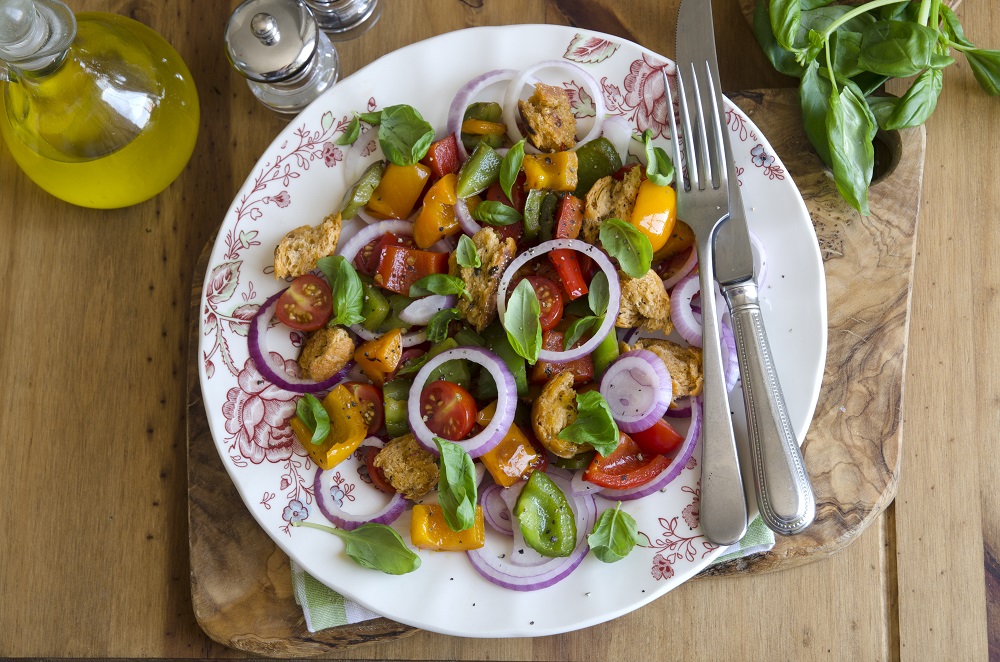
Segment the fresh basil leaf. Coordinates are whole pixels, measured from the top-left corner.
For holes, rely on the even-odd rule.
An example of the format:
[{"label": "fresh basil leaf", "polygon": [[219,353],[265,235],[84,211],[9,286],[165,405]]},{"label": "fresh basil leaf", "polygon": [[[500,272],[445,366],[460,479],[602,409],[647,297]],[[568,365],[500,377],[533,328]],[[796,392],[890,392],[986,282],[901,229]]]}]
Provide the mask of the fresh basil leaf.
[{"label": "fresh basil leaf", "polygon": [[757,0],[754,11],[752,28],[756,39],[774,68],[780,73],[798,78],[802,76],[803,68],[796,60],[794,54],[782,48],[775,38],[771,27],[766,0]]},{"label": "fresh basil leaf", "polygon": [[673,181],[674,175],[674,167],[672,161],[663,148],[653,145],[652,140],[653,133],[650,129],[646,129],[643,134],[643,139],[645,152],[647,159],[646,174],[648,179],[658,186],[667,186]]},{"label": "fresh basil leaf", "polygon": [[795,39],[799,31],[801,14],[800,0],[771,0],[769,13],[772,32],[779,45],[787,51],[796,51]]},{"label": "fresh basil leaf", "polygon": [[395,165],[404,167],[413,165],[425,156],[434,138],[434,130],[415,109],[408,105],[402,104],[382,109],[378,133],[380,144],[385,155]]},{"label": "fresh basil leaf", "polygon": [[623,271],[633,278],[640,278],[646,274],[651,267],[653,251],[649,238],[640,232],[636,227],[631,224],[616,218],[611,218],[602,222],[599,231],[599,236],[601,244],[608,253],[617,260]]},{"label": "fresh basil leaf", "polygon": [[915,79],[908,90],[894,105],[893,111],[884,123],[880,123],[885,129],[892,130],[918,126],[924,123],[934,111],[943,86],[943,72],[938,69],[927,69]]},{"label": "fresh basil leaf", "polygon": [[360,120],[368,124],[375,126],[381,124],[382,111],[374,111],[358,114],[357,116]]},{"label": "fresh basil leaf", "polygon": [[897,104],[900,98],[891,96],[868,96],[866,98],[869,106],[880,128],[885,129],[887,123],[894,112]]},{"label": "fresh basil leaf", "polygon": [[404,541],[395,530],[388,526],[369,522],[351,531],[309,522],[292,522],[292,525],[322,530],[341,538],[345,544],[345,553],[360,566],[394,575],[406,574],[419,568],[421,564],[420,557],[407,547]]},{"label": "fresh basil leaf", "polygon": [[962,26],[956,15],[951,8],[942,3],[939,9],[940,16],[943,18],[943,25],[945,34],[952,43],[969,48],[974,48],[974,46],[966,37]]},{"label": "fresh basil leaf", "polygon": [[606,313],[610,300],[610,289],[607,275],[603,271],[599,271],[592,280],[589,288],[588,299],[588,303],[591,310],[596,316],[602,316]]},{"label": "fresh basil leaf", "polygon": [[851,78],[863,72],[858,64],[862,38],[860,33],[839,30],[830,36],[830,41],[834,72],[838,77]]},{"label": "fresh basil leaf", "polygon": [[318,399],[310,394],[306,394],[298,400],[296,407],[296,413],[299,419],[313,432],[310,442],[315,445],[322,443],[330,433],[330,423],[329,414]]},{"label": "fresh basil leaf", "polygon": [[359,136],[360,132],[360,119],[356,115],[348,125],[343,133],[335,140],[335,144],[340,145],[346,145],[353,144]]},{"label": "fresh basil leaf", "polygon": [[466,268],[476,269],[480,268],[482,264],[481,259],[478,254],[478,251],[473,241],[467,235],[462,234],[459,239],[456,251],[456,260],[459,265]]},{"label": "fresh basil leaf", "polygon": [[885,83],[889,80],[889,77],[869,72],[862,72],[851,79],[859,88],[866,97],[873,94],[881,89]]},{"label": "fresh basil leaf", "polygon": [[525,140],[521,139],[510,148],[501,161],[499,180],[502,188],[508,199],[513,200],[512,189],[521,169],[524,156],[524,146]]},{"label": "fresh basil leaf", "polygon": [[900,1],[881,8],[877,17],[883,20],[896,20],[918,22],[919,8],[921,3],[917,2],[915,3],[908,0],[900,0]]},{"label": "fresh basil leaf", "polygon": [[636,520],[626,512],[621,510],[620,500],[615,508],[605,510],[598,519],[592,533],[588,535],[588,543],[597,558],[604,563],[612,563],[624,559],[638,543],[638,532]]},{"label": "fresh basil leaf", "polygon": [[820,7],[824,7],[831,4],[834,0],[801,0],[800,4],[803,11],[813,10]]},{"label": "fresh basil leaf", "polygon": [[[798,36],[800,40],[804,39],[809,30],[814,30],[822,35],[826,35],[829,28],[833,23],[841,21],[846,15],[854,10],[855,6],[845,5],[831,5],[804,11],[800,14],[800,31]],[[839,24],[836,30],[840,31],[861,32],[876,21],[875,17],[865,12],[856,15]]]},{"label": "fresh basil leaf", "polygon": [[427,352],[419,356],[409,359],[396,371],[395,376],[400,377],[416,374],[430,358]]},{"label": "fresh basil leaf", "polygon": [[495,226],[505,226],[514,224],[522,220],[522,214],[515,209],[499,201],[485,200],[476,205],[471,214],[472,218],[480,222]]},{"label": "fresh basil leaf", "polygon": [[964,52],[969,64],[978,83],[987,94],[994,96],[1000,95],[1000,51],[996,50],[972,49]]},{"label": "fresh basil leaf", "polygon": [[586,316],[576,320],[568,327],[564,337],[564,350],[570,349],[576,342],[593,328],[601,322],[602,317],[590,316]]},{"label": "fresh basil leaf", "polygon": [[458,444],[435,437],[434,441],[440,453],[439,469],[438,497],[447,525],[454,531],[463,531],[472,527],[475,523],[477,492],[475,467],[468,453]]},{"label": "fresh basil leaf", "polygon": [[471,298],[466,289],[465,283],[461,278],[445,274],[431,274],[418,280],[411,285],[409,292],[409,296],[413,298],[426,296],[431,294],[444,295],[459,295]]},{"label": "fresh basil leaf", "polygon": [[802,111],[805,133],[822,161],[828,165],[832,165],[832,158],[830,154],[829,137],[826,120],[829,110],[832,87],[829,80],[821,75],[818,64],[813,62],[806,69],[802,77],[799,89],[799,98]]},{"label": "fresh basil leaf", "polygon": [[589,391],[576,394],[577,411],[578,415],[575,421],[560,432],[557,438],[579,444],[590,444],[602,457],[607,457],[616,449],[619,442],[620,432],[614,420],[609,406],[605,400],[598,391]]},{"label": "fresh basil leaf", "polygon": [[861,69],[886,76],[905,77],[916,75],[932,64],[938,34],[936,30],[911,22],[890,20],[877,22],[863,29],[858,65]]},{"label": "fresh basil leaf", "polygon": [[426,332],[428,340],[434,343],[438,343],[444,341],[448,336],[449,327],[451,322],[462,318],[461,313],[455,308],[449,308],[436,313],[431,319],[426,327]]},{"label": "fresh basil leaf", "polygon": [[827,131],[829,135],[832,167],[837,188],[845,200],[864,215],[870,215],[868,204],[868,187],[871,181],[874,167],[874,150],[872,139],[877,128],[877,124],[866,102],[852,86],[844,85],[839,93],[833,92],[830,98],[830,111],[827,115]]},{"label": "fresh basil leaf", "polygon": [[328,256],[317,260],[317,266],[324,274],[331,287],[332,299],[333,317],[327,326],[340,325],[348,326],[364,322],[364,317],[361,313],[363,306],[363,288],[357,273],[351,264],[342,256]]},{"label": "fresh basil leaf", "polygon": [[542,334],[539,320],[540,312],[540,305],[536,294],[528,279],[523,279],[514,289],[507,306],[502,323],[512,347],[517,354],[532,364],[537,362],[542,343]]}]

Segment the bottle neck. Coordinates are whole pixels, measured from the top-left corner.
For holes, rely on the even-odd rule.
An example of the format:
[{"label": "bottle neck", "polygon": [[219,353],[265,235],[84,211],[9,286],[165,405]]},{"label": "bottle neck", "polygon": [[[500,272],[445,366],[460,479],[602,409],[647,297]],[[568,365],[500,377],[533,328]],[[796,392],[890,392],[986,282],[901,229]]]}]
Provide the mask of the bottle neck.
[{"label": "bottle neck", "polygon": [[0,64],[6,65],[0,71],[0,77],[7,78],[14,76],[43,76],[60,66],[76,34],[76,20],[71,10],[59,0],[0,0]]}]

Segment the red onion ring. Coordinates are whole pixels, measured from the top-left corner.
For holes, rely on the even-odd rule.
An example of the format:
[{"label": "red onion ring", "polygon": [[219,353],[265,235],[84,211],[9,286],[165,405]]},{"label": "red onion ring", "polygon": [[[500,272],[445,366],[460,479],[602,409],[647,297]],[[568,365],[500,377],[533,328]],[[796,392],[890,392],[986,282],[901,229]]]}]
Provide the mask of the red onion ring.
[{"label": "red onion ring", "polygon": [[663,489],[679,475],[687,465],[692,455],[700,437],[702,416],[702,411],[700,398],[691,398],[692,418],[687,434],[671,464],[658,476],[647,483],[633,488],[617,490],[611,489],[601,489],[599,495],[612,501],[617,500],[624,501],[638,499]]},{"label": "red onion ring", "polygon": [[401,311],[399,315],[400,320],[408,324],[423,326],[427,325],[436,313],[455,306],[457,300],[455,295],[430,295],[416,300]]},{"label": "red onion ring", "polygon": [[687,259],[677,272],[667,279],[663,280],[664,288],[668,290],[673,287],[681,280],[693,271],[693,270],[698,263],[696,246],[692,246],[689,250]]},{"label": "red onion ring", "polygon": [[665,417],[670,418],[687,418],[691,417],[691,396],[684,396],[673,401],[665,414]]},{"label": "red onion ring", "polygon": [[695,317],[692,307],[692,301],[694,297],[701,289],[698,274],[688,274],[677,283],[670,296],[670,313],[675,329],[682,338],[695,347],[702,347],[702,325]]},{"label": "red onion ring", "polygon": [[731,392],[739,379],[740,373],[734,333],[727,322],[723,321],[720,324],[720,332],[722,347],[722,355],[724,366],[724,377],[727,392]]},{"label": "red onion ring", "polygon": [[585,558],[590,549],[586,537],[592,530],[597,518],[596,502],[593,496],[573,492],[569,482],[564,476],[548,471],[548,475],[565,494],[576,516],[577,544],[569,557],[547,558],[540,565],[518,565],[512,561],[520,555],[516,552],[499,556],[495,552],[484,548],[467,551],[467,556],[475,569],[488,581],[502,587],[520,591],[534,591],[554,585],[573,572]]},{"label": "red onion ring", "polygon": [[613,329],[619,311],[621,299],[621,289],[618,274],[608,257],[599,249],[589,243],[575,239],[555,239],[540,244],[523,252],[513,260],[502,277],[497,296],[498,312],[501,323],[505,317],[507,290],[513,277],[521,267],[529,261],[552,250],[561,249],[571,249],[585,254],[595,261],[608,278],[610,299],[609,305],[601,325],[589,340],[578,347],[563,351],[556,351],[541,349],[538,359],[556,363],[568,362],[590,354]]},{"label": "red onion ring", "polygon": [[391,524],[404,512],[406,505],[406,499],[399,493],[393,494],[386,505],[372,513],[357,515],[348,513],[334,501],[329,491],[323,487],[322,478],[326,472],[321,468],[317,467],[313,488],[319,510],[327,519],[338,527],[345,530],[353,530],[366,523]]},{"label": "red onion ring", "polygon": [[311,393],[328,390],[343,380],[354,366],[354,360],[350,361],[334,375],[320,382],[308,380],[284,372],[279,373],[270,359],[271,355],[281,356],[268,350],[266,339],[268,325],[273,317],[278,298],[287,290],[281,291],[267,299],[260,307],[250,322],[248,337],[248,347],[249,353],[261,375],[280,388],[293,393]]},{"label": "red onion ring", "polygon": [[622,431],[628,433],[646,430],[665,414],[672,399],[672,379],[663,361],[649,350],[639,349],[623,353],[609,365],[600,381],[600,393],[610,407],[614,419]]},{"label": "red onion ring", "polygon": [[434,440],[435,435],[427,426],[421,415],[420,408],[420,399],[421,393],[432,371],[445,362],[458,359],[470,361],[484,367],[496,383],[498,395],[495,415],[488,425],[478,434],[467,439],[455,442],[467,452],[471,458],[475,458],[487,452],[496,446],[508,432],[513,421],[517,403],[516,394],[516,384],[513,376],[506,364],[491,351],[481,348],[468,346],[448,350],[428,360],[417,373],[410,390],[408,404],[408,415],[411,431],[422,445],[434,454],[438,453]]},{"label": "red onion ring", "polygon": [[480,492],[479,500],[483,509],[484,521],[499,533],[509,536],[513,536],[513,530],[510,512],[501,495],[503,489],[497,483],[492,483]]},{"label": "red onion ring", "polygon": [[375,222],[360,229],[348,240],[339,246],[335,254],[345,257],[349,262],[353,262],[358,253],[371,242],[381,237],[387,232],[397,235],[413,236],[413,223],[408,220],[384,220]]},{"label": "red onion ring", "polygon": [[447,132],[454,135],[457,145],[460,161],[464,161],[470,157],[461,140],[461,128],[465,110],[477,94],[490,85],[511,79],[518,73],[513,69],[500,69],[487,72],[470,80],[461,87],[453,98],[448,115],[446,127]]},{"label": "red onion ring", "polygon": [[456,217],[464,233],[468,235],[473,236],[481,230],[482,226],[476,221],[472,217],[466,201],[464,199],[458,198],[454,206]]}]

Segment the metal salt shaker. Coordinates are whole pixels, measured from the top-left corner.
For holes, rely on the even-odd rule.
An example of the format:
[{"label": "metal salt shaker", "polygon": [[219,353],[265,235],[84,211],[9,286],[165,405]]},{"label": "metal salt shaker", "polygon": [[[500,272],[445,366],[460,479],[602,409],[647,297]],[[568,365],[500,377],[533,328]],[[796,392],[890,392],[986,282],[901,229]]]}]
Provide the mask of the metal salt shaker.
[{"label": "metal salt shaker", "polygon": [[382,8],[380,0],[305,0],[306,4],[310,7],[321,29],[333,40],[339,41],[351,39],[359,36],[372,27],[381,16]]},{"label": "metal salt shaker", "polygon": [[319,28],[317,20],[303,0],[247,0],[236,8],[229,20],[225,34],[227,54],[233,67],[246,78],[250,89],[262,104],[280,114],[295,115],[336,82],[339,74],[339,62],[336,50],[328,37]]}]

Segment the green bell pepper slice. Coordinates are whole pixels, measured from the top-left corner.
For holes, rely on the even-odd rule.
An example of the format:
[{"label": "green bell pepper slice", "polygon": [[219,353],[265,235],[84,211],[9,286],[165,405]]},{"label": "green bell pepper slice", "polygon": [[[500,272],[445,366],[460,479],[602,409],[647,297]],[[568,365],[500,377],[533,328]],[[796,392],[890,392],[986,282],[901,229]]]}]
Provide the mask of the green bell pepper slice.
[{"label": "green bell pepper slice", "polygon": [[577,531],[574,513],[566,497],[560,489],[544,472],[534,471],[522,491],[515,505],[514,514],[526,543],[545,557],[565,557],[571,554],[576,545]]}]

